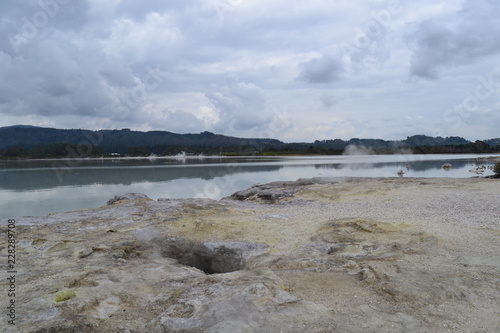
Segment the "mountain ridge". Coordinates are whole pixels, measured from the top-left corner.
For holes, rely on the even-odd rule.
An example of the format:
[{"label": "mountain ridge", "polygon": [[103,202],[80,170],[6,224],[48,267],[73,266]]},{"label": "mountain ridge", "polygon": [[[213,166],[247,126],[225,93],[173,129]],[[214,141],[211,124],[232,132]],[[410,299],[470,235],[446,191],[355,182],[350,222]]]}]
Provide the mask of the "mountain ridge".
[{"label": "mountain ridge", "polygon": [[391,140],[352,138],[348,140],[337,139],[319,140],[312,142],[296,142],[286,143],[277,139],[267,138],[242,138],[207,132],[182,134],[158,130],[144,132],[131,130],[127,128],[94,130],[80,129],[61,129],[28,125],[16,125],[0,127],[0,149],[5,150],[17,149],[20,153],[40,149],[39,155],[44,155],[42,147],[53,147],[58,146],[58,150],[67,149],[63,145],[69,145],[76,149],[78,145],[93,145],[95,154],[107,154],[112,153],[138,155],[151,154],[173,154],[183,151],[191,150],[195,153],[204,153],[233,152],[238,153],[267,152],[302,152],[336,154],[342,153],[348,147],[353,147],[392,152],[419,147],[434,147],[439,146],[446,147],[469,146],[476,149],[492,148],[500,150],[500,138],[472,142],[458,136],[442,137],[433,137],[425,135],[413,135],[401,140]]}]

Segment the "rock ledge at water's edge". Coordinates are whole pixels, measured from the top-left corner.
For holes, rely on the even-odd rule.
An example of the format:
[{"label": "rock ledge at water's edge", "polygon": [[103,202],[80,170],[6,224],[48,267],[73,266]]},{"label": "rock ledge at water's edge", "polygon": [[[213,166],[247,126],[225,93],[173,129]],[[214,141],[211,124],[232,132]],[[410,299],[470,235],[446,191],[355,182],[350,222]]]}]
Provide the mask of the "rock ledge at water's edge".
[{"label": "rock ledge at water's edge", "polygon": [[[347,178],[314,178],[288,182],[277,182],[255,186],[218,201],[206,199],[152,200],[141,194],[117,195],[104,207],[17,220],[16,326],[2,325],[1,331],[31,332],[390,332],[500,332],[500,207],[498,199],[499,184],[497,179]],[[5,279],[1,288],[8,289]],[[6,240],[6,227],[1,227]]]}]

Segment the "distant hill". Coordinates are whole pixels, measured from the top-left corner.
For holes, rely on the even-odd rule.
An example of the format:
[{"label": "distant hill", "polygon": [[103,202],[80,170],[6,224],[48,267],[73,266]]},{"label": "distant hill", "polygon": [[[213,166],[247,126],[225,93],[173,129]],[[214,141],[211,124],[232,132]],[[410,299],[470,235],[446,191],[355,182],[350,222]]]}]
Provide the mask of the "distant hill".
[{"label": "distant hill", "polygon": [[213,148],[226,147],[237,147],[256,150],[281,146],[284,142],[274,139],[242,138],[220,135],[209,132],[205,132],[198,134],[178,134],[166,131],[151,131],[147,132],[133,131],[129,129],[92,131],[83,129],[59,129],[17,125],[19,126],[0,127],[0,149],[7,149],[11,147],[19,147],[28,150],[38,146],[64,143],[75,145],[99,140],[99,145],[102,150],[108,152],[126,153],[130,147],[143,147],[159,151],[164,148],[177,146],[185,150],[190,148],[209,147]]},{"label": "distant hill", "polygon": [[27,125],[11,125],[13,126],[8,126],[0,127],[0,131],[1,129],[16,128],[37,128],[37,126]]},{"label": "distant hill", "polygon": [[500,138],[493,138],[495,139],[484,140],[485,143],[493,147],[499,146],[500,144]]},{"label": "distant hill", "polygon": [[[402,149],[411,151],[415,153],[461,153],[500,152],[500,138],[481,141],[471,142],[461,137],[432,137],[424,135],[418,135],[410,136],[403,140],[391,140],[354,138],[347,140],[336,139],[307,142],[286,143],[272,138],[261,139],[257,138],[241,138],[205,132],[194,134],[179,134],[166,131],[154,131],[144,132],[127,129],[106,129],[95,131],[80,129],[61,129],[38,127],[27,125],[17,125],[13,126],[0,127],[0,156],[7,158],[28,157],[33,158],[91,156],[106,156],[110,154],[116,155],[145,156],[150,154],[167,155],[174,155],[183,151],[192,153],[215,154],[223,153],[228,154],[254,154],[258,153],[275,154],[342,154],[347,147],[367,148],[376,153],[394,153]],[[89,141],[92,147],[88,149]]]},{"label": "distant hill", "polygon": [[439,137],[433,137],[422,135],[414,135],[402,141],[406,144],[411,147],[422,146],[448,145],[458,145],[467,144],[471,142],[461,137],[453,137],[455,136],[443,138],[438,136]]},{"label": "distant hill", "polygon": [[394,149],[409,148],[421,146],[431,146],[454,145],[459,145],[468,144],[471,142],[461,137],[448,137],[444,138],[440,137],[433,137],[422,135],[414,135],[402,140],[363,139],[353,138],[347,141],[337,139],[331,140],[315,141],[315,145],[327,148],[338,149],[345,149],[345,147],[352,145],[375,149],[380,149],[389,148]]}]

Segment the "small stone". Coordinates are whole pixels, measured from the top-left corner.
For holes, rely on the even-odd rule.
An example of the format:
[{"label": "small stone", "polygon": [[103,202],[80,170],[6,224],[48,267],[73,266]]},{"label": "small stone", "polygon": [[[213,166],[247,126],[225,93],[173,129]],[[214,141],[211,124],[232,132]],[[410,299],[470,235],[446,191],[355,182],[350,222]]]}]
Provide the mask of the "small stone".
[{"label": "small stone", "polygon": [[83,259],[81,258],[85,258],[89,256],[93,253],[93,249],[89,248],[82,250],[78,253],[78,258]]}]

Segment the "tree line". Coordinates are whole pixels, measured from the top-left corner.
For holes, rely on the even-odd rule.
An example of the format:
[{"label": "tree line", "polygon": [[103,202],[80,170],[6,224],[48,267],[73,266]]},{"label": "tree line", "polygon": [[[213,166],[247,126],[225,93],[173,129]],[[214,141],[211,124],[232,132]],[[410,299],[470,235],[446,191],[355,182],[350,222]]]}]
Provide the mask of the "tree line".
[{"label": "tree line", "polygon": [[[132,131],[128,129],[91,131],[74,129],[68,130],[27,126],[0,127],[0,158],[6,159],[27,158],[36,159],[47,158],[82,157],[147,156],[153,154],[162,156],[169,155],[176,155],[182,152],[209,155],[342,155],[348,146],[367,148],[375,154],[394,154],[402,151],[414,153],[427,154],[493,153],[500,152],[500,138],[473,142],[460,137],[433,137],[422,135],[410,136],[403,140],[364,139],[354,138],[347,140],[336,139],[307,142],[286,143],[276,139],[256,138],[240,138],[205,132],[197,134],[178,134],[165,131],[152,131],[148,132]],[[89,142],[88,137],[99,137],[98,143],[88,147],[82,147],[81,142]]]},{"label": "tree line", "polygon": [[[59,158],[113,157],[120,156],[143,157],[152,155],[165,156],[173,156],[184,152],[193,154],[216,155],[224,155],[228,156],[235,155],[271,156],[276,155],[340,155],[344,153],[344,149],[327,148],[313,144],[285,143],[278,147],[271,145],[252,145],[248,144],[224,146],[195,145],[191,146],[169,145],[159,145],[147,146],[143,145],[123,146],[116,149],[110,150],[98,145],[82,151],[77,144],[53,143],[54,144],[39,145],[32,147],[25,147],[21,145],[12,146],[6,149],[0,149],[0,157],[4,159],[16,159],[23,158],[36,159]],[[457,154],[468,153],[472,154],[491,153],[500,153],[500,145],[492,146],[482,141],[458,145],[437,145],[431,146],[427,145],[412,147],[409,152],[416,154]],[[401,152],[399,148],[384,147],[371,149],[374,154],[393,154]]]}]

